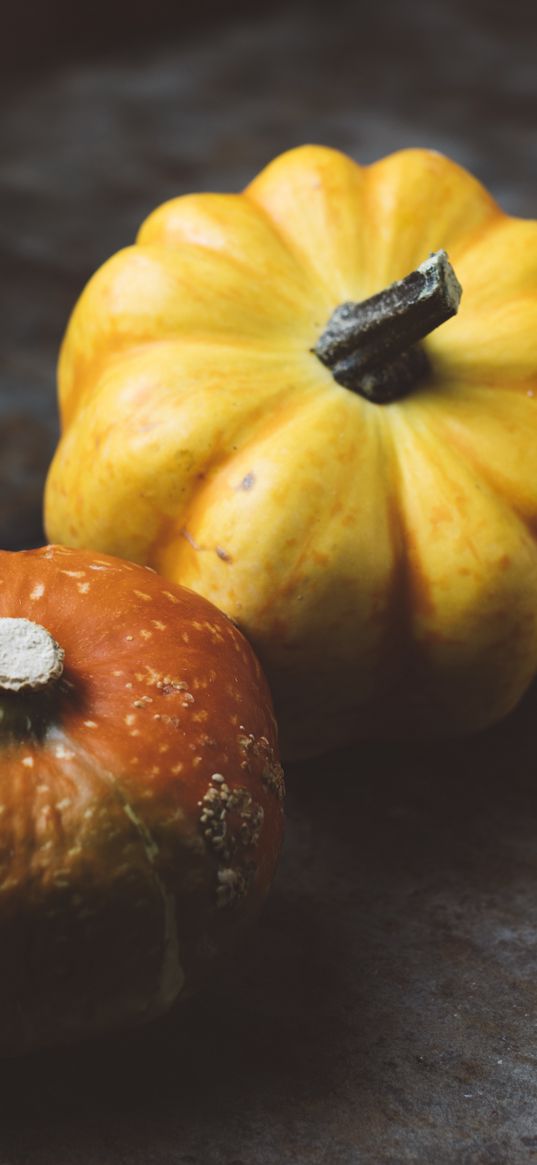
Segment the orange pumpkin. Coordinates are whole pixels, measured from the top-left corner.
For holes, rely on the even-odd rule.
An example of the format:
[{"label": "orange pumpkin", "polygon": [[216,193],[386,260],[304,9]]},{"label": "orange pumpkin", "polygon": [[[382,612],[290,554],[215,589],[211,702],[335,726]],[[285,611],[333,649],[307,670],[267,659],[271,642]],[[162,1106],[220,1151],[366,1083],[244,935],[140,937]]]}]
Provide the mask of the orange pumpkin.
[{"label": "orange pumpkin", "polygon": [[282,837],[282,775],[277,756],[275,726],[267,687],[253,652],[233,624],[202,597],[160,579],[152,570],[110,558],[54,547],[15,554],[0,551],[0,867],[0,1048],[15,1051],[145,1021],[162,1012],[194,985],[206,962],[242,922],[254,913],[269,888]]}]

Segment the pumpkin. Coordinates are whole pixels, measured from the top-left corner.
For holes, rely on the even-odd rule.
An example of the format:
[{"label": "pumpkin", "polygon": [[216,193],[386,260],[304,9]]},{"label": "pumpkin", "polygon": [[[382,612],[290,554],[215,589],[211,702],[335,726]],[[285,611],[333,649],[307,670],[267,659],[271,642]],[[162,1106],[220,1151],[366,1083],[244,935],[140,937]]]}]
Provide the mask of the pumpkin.
[{"label": "pumpkin", "polygon": [[53,546],[22,553],[0,552],[0,817],[0,1051],[13,1053],[140,1023],[160,1014],[202,982],[211,958],[256,910],[269,887],[281,841],[283,788],[268,688],[251,649],[231,622],[202,597],[165,581],[150,569],[91,553]]},{"label": "pumpkin", "polygon": [[235,619],[254,645],[272,684],[285,754],[305,756],[370,735],[457,735],[477,730],[507,714],[531,682],[537,667],[537,583],[536,364],[537,224],[506,216],[475,178],[444,156],[425,150],[403,150],[364,169],[331,148],[303,147],[279,156],[239,195],[206,194],[176,198],[149,215],[134,245],[116,254],[90,281],[74,310],[61,351],[58,376],[63,434],[48,479],[45,514],[49,536],[75,546],[95,547],[140,561],[204,594]]}]

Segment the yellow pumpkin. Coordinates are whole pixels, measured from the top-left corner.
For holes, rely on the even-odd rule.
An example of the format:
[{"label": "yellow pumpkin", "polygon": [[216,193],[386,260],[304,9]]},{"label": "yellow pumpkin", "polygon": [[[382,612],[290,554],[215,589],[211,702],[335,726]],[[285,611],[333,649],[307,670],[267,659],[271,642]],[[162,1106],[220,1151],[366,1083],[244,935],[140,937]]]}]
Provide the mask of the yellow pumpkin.
[{"label": "yellow pumpkin", "polygon": [[[75,307],[60,354],[59,385],[63,434],[46,483],[46,526],[49,539],[134,559],[202,593],[236,620],[255,646],[271,681],[286,755],[315,753],[372,734],[459,734],[479,729],[507,713],[525,691],[537,669],[537,224],[505,215],[474,177],[438,153],[407,149],[365,168],[327,147],[302,147],[276,158],[240,195],[205,194],[175,198],[148,216],[135,244],[111,258],[91,280]],[[417,344],[410,315],[384,353],[379,332],[375,374],[395,369],[386,398],[372,399],[338,381],[320,345],[340,304],[360,304],[411,273],[439,248],[447,251],[463,290],[459,313]],[[408,349],[423,360],[419,374],[401,375]]]}]

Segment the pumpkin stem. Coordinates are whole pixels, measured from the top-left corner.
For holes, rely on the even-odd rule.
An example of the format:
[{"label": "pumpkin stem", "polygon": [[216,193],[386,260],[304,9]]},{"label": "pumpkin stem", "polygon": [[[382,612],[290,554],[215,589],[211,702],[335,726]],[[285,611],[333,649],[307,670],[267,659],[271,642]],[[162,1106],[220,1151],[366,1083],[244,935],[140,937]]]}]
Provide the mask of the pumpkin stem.
[{"label": "pumpkin stem", "polygon": [[17,692],[25,690],[34,690],[43,689],[58,679],[63,671],[64,652],[47,630],[39,624],[23,618],[2,617],[0,621],[0,690]]},{"label": "pumpkin stem", "polygon": [[336,308],[313,351],[330,370],[338,383],[376,403],[386,403],[404,396],[430,369],[425,351],[415,343],[455,314],[459,306],[462,290],[445,251],[441,250],[433,254],[405,278],[395,282],[381,292],[361,302],[344,302]]}]

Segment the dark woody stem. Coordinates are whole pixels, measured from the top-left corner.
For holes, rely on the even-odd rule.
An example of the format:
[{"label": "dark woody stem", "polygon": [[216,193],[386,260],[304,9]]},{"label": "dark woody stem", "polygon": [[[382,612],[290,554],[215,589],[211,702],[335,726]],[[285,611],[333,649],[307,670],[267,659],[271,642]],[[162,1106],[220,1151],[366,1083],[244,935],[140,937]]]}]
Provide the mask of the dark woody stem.
[{"label": "dark woody stem", "polygon": [[426,352],[416,343],[455,314],[459,306],[462,290],[445,251],[439,251],[431,256],[409,275],[363,302],[345,302],[334,311],[314,350],[319,359],[329,368],[337,382],[375,403],[386,403],[406,395],[429,371]]}]

